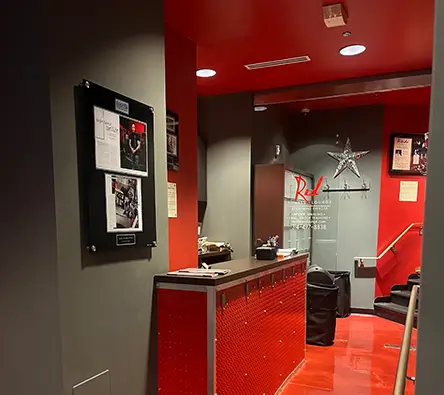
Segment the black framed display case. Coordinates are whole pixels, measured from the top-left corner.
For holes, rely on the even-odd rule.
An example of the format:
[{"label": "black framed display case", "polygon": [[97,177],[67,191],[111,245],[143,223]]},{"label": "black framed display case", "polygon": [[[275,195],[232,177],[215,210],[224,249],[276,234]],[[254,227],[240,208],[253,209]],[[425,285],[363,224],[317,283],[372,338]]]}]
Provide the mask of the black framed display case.
[{"label": "black framed display case", "polygon": [[167,110],[166,119],[166,124],[167,128],[166,132],[167,142],[167,166],[169,170],[178,171],[179,169],[179,118],[177,114],[171,111]]},{"label": "black framed display case", "polygon": [[389,161],[389,174],[394,175],[414,175],[418,176],[426,174],[427,164],[427,134],[404,134],[400,133],[391,135]]},{"label": "black framed display case", "polygon": [[77,144],[79,175],[79,187],[82,224],[82,242],[87,250],[94,253],[132,247],[153,247],[157,246],[156,235],[155,184],[154,173],[154,108],[86,80],[79,85],[75,88],[77,131]]}]

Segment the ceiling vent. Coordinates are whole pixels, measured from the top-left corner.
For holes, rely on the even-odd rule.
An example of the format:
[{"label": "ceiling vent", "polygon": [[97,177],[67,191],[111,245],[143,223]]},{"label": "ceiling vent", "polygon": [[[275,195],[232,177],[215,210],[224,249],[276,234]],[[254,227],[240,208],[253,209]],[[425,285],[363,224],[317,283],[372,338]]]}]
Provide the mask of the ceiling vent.
[{"label": "ceiling vent", "polygon": [[301,57],[297,57],[277,60],[258,63],[248,64],[244,66],[249,70],[254,70],[275,67],[288,65],[302,63],[311,61],[310,57],[308,56],[299,56]]}]

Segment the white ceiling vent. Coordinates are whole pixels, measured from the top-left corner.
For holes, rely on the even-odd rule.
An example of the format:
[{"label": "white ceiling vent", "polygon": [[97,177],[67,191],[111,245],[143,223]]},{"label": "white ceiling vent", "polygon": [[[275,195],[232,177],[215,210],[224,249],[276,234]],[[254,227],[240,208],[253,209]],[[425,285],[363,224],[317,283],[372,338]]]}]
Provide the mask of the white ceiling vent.
[{"label": "white ceiling vent", "polygon": [[308,56],[302,56],[298,57],[290,58],[270,61],[258,63],[248,64],[244,66],[249,70],[254,70],[267,68],[281,66],[307,62],[311,61],[310,57]]}]

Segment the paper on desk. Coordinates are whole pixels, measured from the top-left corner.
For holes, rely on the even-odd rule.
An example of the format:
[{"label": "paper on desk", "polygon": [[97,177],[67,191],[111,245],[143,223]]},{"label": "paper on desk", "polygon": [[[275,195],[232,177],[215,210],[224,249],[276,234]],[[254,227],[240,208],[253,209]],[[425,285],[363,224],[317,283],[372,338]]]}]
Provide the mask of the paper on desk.
[{"label": "paper on desk", "polygon": [[231,270],[227,269],[209,269],[191,268],[187,268],[189,269],[184,269],[172,272],[169,272],[166,274],[171,275],[186,276],[209,277],[216,277],[218,276],[227,274],[231,272]]},{"label": "paper on desk", "polygon": [[293,254],[297,254],[297,250],[292,248],[287,248],[289,249],[278,249],[277,253],[278,255],[289,256]]}]

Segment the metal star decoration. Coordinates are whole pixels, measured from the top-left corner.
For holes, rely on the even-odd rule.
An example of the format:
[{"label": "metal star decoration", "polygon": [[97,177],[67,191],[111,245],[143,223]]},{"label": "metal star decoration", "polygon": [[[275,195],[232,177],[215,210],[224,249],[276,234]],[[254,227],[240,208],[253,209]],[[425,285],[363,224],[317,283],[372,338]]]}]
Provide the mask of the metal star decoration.
[{"label": "metal star decoration", "polygon": [[334,174],[333,178],[337,178],[345,169],[348,169],[360,179],[360,174],[357,166],[356,161],[370,152],[370,150],[354,152],[352,151],[350,139],[347,138],[344,150],[343,152],[327,152],[328,156],[338,161],[339,162]]}]

